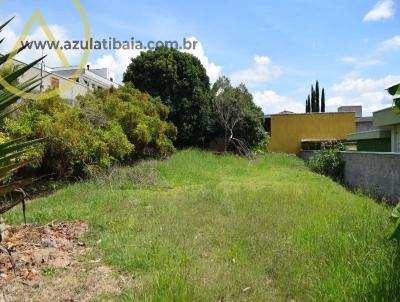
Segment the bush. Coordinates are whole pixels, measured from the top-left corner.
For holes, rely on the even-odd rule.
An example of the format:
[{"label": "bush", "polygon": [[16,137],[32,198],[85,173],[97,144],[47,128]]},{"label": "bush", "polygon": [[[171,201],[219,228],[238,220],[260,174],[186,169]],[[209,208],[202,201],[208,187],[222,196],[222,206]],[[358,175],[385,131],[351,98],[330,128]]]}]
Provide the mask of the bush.
[{"label": "bush", "polygon": [[270,141],[270,137],[268,133],[267,133],[264,139],[257,144],[253,149],[252,151],[259,155],[262,155],[267,153],[268,152],[268,148]]},{"label": "bush", "polygon": [[175,151],[173,144],[177,134],[177,128],[171,123],[166,121],[170,111],[168,107],[161,102],[160,98],[152,98],[149,94],[143,93],[136,89],[134,89],[132,85],[128,84],[118,89],[102,90],[91,92],[84,96],[79,98],[79,106],[87,113],[92,124],[97,127],[105,121],[110,121],[119,125],[131,144],[133,145],[134,149],[130,154],[130,159],[138,159],[146,157],[165,157],[171,154]]},{"label": "bush", "polygon": [[323,143],[320,150],[315,153],[309,160],[308,165],[310,169],[314,172],[330,177],[336,181],[343,181],[344,163],[340,160],[338,156],[338,152],[345,150],[343,143],[331,142],[327,143]]},{"label": "bush", "polygon": [[174,151],[172,141],[176,132],[174,126],[162,120],[168,115],[168,109],[157,100],[141,93],[131,87],[123,87],[116,89],[94,91],[81,98],[76,106],[72,107],[64,100],[58,97],[44,100],[25,100],[14,118],[9,118],[5,121],[4,130],[7,134],[13,137],[24,136],[30,138],[38,138],[47,137],[46,144],[41,151],[42,159],[39,166],[42,173],[54,173],[59,178],[83,177],[95,174],[101,169],[108,168],[116,161],[125,162],[145,156],[167,156]]}]

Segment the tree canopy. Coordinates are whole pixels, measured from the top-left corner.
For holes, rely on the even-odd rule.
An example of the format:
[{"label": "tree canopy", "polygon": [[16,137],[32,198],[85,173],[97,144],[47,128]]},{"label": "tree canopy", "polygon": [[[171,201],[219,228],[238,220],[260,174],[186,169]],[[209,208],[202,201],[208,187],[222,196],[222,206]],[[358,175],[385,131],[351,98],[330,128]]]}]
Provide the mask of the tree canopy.
[{"label": "tree canopy", "polygon": [[168,105],[171,109],[169,120],[174,123],[178,130],[176,145],[180,147],[191,146],[201,146],[205,143],[210,124],[210,82],[205,69],[197,58],[190,54],[184,53],[174,49],[168,48],[158,48],[154,51],[142,52],[141,55],[133,59],[124,74],[123,79],[125,83],[130,82],[138,89],[143,92],[149,93],[153,98],[159,96],[164,104]]},{"label": "tree canopy", "polygon": [[323,112],[325,112],[326,108],[325,103],[325,91],[323,87],[322,91],[322,95],[320,99],[320,90],[319,81],[316,81],[315,89],[314,90],[314,85],[311,86],[311,94],[309,94],[306,100],[306,113]]},{"label": "tree canopy", "polygon": [[245,85],[241,84],[237,87],[233,87],[229,79],[225,77],[220,77],[213,86],[211,93],[213,97],[214,126],[217,134],[225,137],[225,149],[232,148],[242,154],[255,147],[268,136],[263,127],[264,115],[261,109],[254,104],[252,95],[247,89]]}]

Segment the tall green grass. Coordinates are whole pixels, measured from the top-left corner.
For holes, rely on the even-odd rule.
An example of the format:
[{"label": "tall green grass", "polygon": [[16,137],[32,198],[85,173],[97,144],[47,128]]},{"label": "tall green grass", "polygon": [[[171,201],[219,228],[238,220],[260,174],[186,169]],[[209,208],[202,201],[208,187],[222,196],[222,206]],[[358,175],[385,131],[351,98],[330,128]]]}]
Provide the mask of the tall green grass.
[{"label": "tall green grass", "polygon": [[[395,226],[389,219],[390,209],[368,198],[351,193],[328,178],[309,172],[301,161],[291,156],[270,154],[253,162],[234,156],[217,156],[197,150],[186,150],[178,153],[168,160],[144,162],[132,167],[116,169],[110,174],[85,183],[74,184],[48,197],[31,203],[27,210],[29,222],[42,222],[84,219],[90,223],[92,230],[87,239],[89,244],[102,240],[94,248],[91,257],[102,257],[107,264],[136,275],[139,286],[127,290],[119,297],[107,297],[111,299],[147,301],[216,301],[223,298],[230,301],[398,301],[400,292],[400,257],[398,244],[387,240]],[[5,218],[15,223],[21,222],[20,212],[16,211]]]}]

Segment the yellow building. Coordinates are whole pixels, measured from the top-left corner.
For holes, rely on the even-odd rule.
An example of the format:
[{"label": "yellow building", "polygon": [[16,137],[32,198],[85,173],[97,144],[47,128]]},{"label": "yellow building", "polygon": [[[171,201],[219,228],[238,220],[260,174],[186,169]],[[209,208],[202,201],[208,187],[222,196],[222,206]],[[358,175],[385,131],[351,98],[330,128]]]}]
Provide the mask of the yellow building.
[{"label": "yellow building", "polygon": [[356,132],[356,120],[354,112],[339,112],[337,113],[316,113],[294,114],[284,114],[272,115],[270,118],[270,131],[271,139],[269,147],[271,152],[277,152],[294,154],[298,154],[302,147],[302,143],[307,142],[336,141],[345,141],[347,138],[347,134]]}]

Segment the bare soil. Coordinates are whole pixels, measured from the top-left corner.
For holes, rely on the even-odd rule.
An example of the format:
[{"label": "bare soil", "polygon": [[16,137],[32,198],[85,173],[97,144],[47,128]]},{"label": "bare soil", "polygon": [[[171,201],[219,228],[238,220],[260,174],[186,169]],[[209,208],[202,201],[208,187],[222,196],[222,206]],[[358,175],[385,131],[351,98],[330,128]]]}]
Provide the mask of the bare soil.
[{"label": "bare soil", "polygon": [[3,226],[3,245],[12,252],[12,257],[15,264],[14,268],[7,254],[0,253],[0,302],[5,301],[76,301],[103,300],[102,297],[107,300],[121,293],[124,288],[128,286],[132,287],[134,281],[132,277],[125,274],[121,274],[104,265],[100,259],[87,263],[83,262],[84,255],[88,253],[90,249],[79,239],[88,229],[88,225],[83,222],[39,225],[26,225],[7,227]]}]

